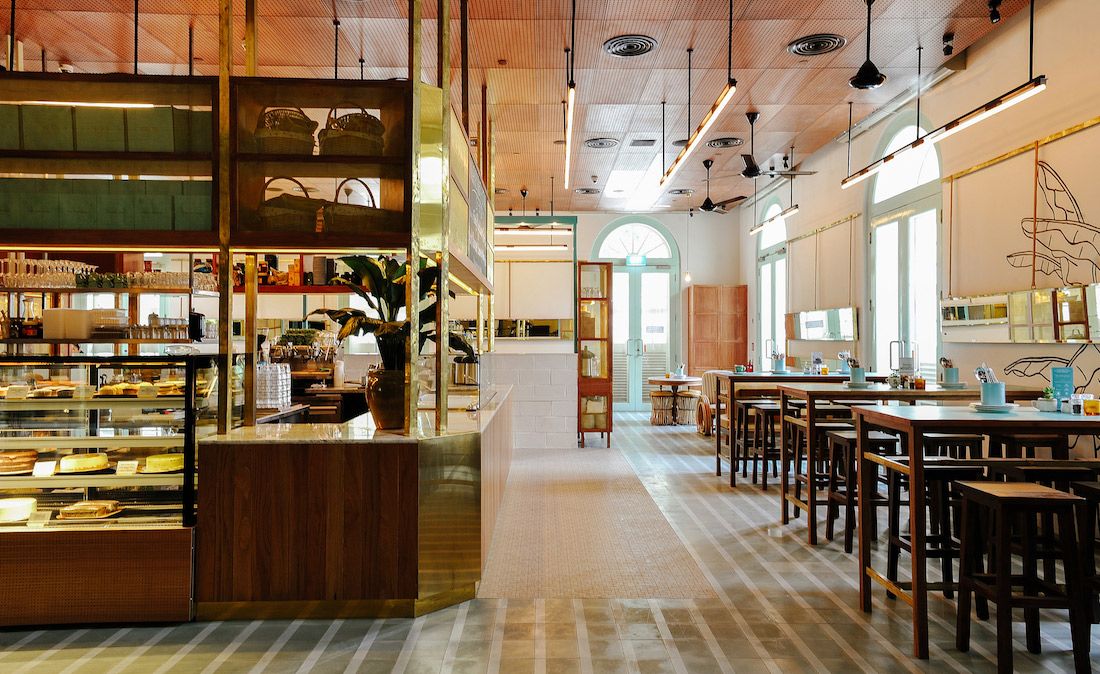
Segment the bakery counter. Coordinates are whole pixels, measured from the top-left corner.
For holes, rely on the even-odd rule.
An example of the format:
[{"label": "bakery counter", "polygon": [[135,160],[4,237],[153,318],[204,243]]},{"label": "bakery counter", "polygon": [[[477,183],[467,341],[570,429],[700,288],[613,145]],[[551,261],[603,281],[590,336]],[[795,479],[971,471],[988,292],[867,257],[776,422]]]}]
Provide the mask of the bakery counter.
[{"label": "bakery counter", "polygon": [[202,478],[198,496],[195,581],[196,615],[201,619],[381,617],[414,616],[473,598],[510,463],[510,387],[496,387],[479,413],[451,411],[446,433],[434,429],[434,412],[420,413],[415,434],[377,430],[367,414],[345,423],[267,424],[238,429],[200,441],[198,455]]}]

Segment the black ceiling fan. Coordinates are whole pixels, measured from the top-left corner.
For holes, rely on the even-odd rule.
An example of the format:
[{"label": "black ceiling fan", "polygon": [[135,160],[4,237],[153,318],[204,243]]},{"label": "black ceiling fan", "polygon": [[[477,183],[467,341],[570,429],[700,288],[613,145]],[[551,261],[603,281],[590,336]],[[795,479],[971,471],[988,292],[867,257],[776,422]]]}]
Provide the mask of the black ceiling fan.
[{"label": "black ceiling fan", "polygon": [[740,196],[717,202],[713,201],[710,196],[710,170],[714,163],[712,159],[707,159],[702,162],[707,173],[706,184],[706,198],[699,208],[705,212],[727,213],[726,208],[747,198],[744,196]]},{"label": "black ceiling fan", "polygon": [[814,175],[816,171],[803,171],[793,170],[788,164],[789,157],[784,156],[784,170],[778,170],[773,166],[766,170],[762,169],[754,159],[755,151],[755,125],[760,113],[753,111],[745,114],[750,125],[750,154],[741,154],[746,168],[740,174],[746,178],[756,178],[764,176],[773,178],[778,176],[791,177],[802,175]]}]

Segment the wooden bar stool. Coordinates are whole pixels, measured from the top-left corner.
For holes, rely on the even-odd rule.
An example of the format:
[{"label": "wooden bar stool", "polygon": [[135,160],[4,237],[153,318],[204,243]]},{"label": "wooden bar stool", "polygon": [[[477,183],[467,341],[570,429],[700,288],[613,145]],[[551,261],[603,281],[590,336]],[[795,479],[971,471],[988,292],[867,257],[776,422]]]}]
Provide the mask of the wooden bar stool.
[{"label": "wooden bar stool", "polygon": [[965,458],[975,459],[981,457],[983,452],[984,436],[973,434],[926,433],[924,437],[924,456],[948,457],[956,459]]},{"label": "wooden bar stool", "polygon": [[[1076,672],[1090,672],[1090,619],[1088,597],[1080,563],[1074,511],[1086,502],[1083,498],[1045,486],[1028,483],[980,482],[957,482],[962,498],[961,555],[956,644],[959,651],[969,651],[972,596],[978,596],[997,603],[998,672],[1013,672],[1012,608],[1024,608],[1026,628],[1026,644],[1029,652],[1040,653],[1039,609],[1048,608],[1068,609]],[[1058,520],[1065,580],[1065,585],[1056,585],[1038,577],[1036,560],[1036,518],[1048,512]],[[981,573],[979,561],[983,545],[980,518],[983,511],[990,516],[995,539],[989,573]],[[1014,522],[1021,522],[1022,574],[1013,574],[1011,535]],[[1013,588],[1022,588],[1022,594],[1014,594]]]},{"label": "wooden bar stool", "polygon": [[[827,489],[826,540],[833,540],[836,520],[842,506],[845,514],[844,547],[846,553],[853,552],[852,537],[857,523],[855,509],[858,504],[857,451],[858,434],[853,430],[833,430],[826,434],[828,446],[829,461],[828,485]],[[869,435],[870,446],[868,450],[881,455],[897,454],[898,441],[895,436],[878,431],[872,431]],[[886,505],[886,500],[875,494],[867,498],[867,504],[873,507],[881,507]]]},{"label": "wooden bar stool", "polygon": [[[820,491],[828,489],[830,470],[827,443],[827,433],[834,431],[852,430],[852,424],[840,421],[825,421],[814,423],[814,438],[810,439],[806,438],[805,427],[795,424],[790,425],[794,431],[792,451],[795,499],[802,500],[802,485],[806,485],[807,491],[811,490]],[[816,463],[816,478],[812,484],[807,470],[803,471],[803,463],[807,465],[812,461]],[[795,518],[799,517],[800,509],[795,509]],[[817,525],[811,521],[810,526]]]},{"label": "wooden bar stool", "polygon": [[745,452],[742,456],[742,477],[747,477],[748,465],[752,463],[752,483],[756,484],[758,480],[758,467],[760,471],[760,480],[763,491],[768,487],[768,464],[771,464],[773,477],[778,477],[778,462],[780,458],[777,429],[781,407],[778,403],[769,401],[754,404],[750,406],[753,417],[753,441],[745,445]]},{"label": "wooden bar stool", "polygon": [[[927,583],[927,590],[941,590],[946,598],[953,598],[956,585],[954,581],[953,560],[959,557],[960,544],[958,518],[953,517],[952,507],[958,508],[960,498],[953,484],[961,480],[978,481],[984,480],[984,468],[975,466],[938,465],[928,461],[924,467],[926,494],[926,504],[931,531],[925,535],[925,558],[930,559],[940,559],[941,583]],[[908,585],[898,583],[898,569],[901,551],[912,555],[912,543],[911,534],[901,534],[900,508],[911,504],[901,498],[901,490],[908,487],[908,481],[905,476],[895,472],[890,474],[888,489],[888,515],[887,578],[901,586]],[[981,610],[984,616],[984,604]]]},{"label": "wooden bar stool", "polygon": [[1085,499],[1086,504],[1080,511],[1080,523],[1083,572],[1086,582],[1089,587],[1091,596],[1093,623],[1100,624],[1100,579],[1098,576],[1095,556],[1096,550],[1097,510],[1100,505],[1100,482],[1094,481],[1072,483],[1071,487],[1074,494]]},{"label": "wooden bar stool", "polygon": [[1036,450],[1043,448],[1050,450],[1050,458],[1057,460],[1069,460],[1068,435],[1029,435],[991,435],[989,456],[994,457],[1019,458],[1035,458]]},{"label": "wooden bar stool", "polygon": [[658,426],[672,425],[672,411],[674,402],[674,398],[671,391],[653,389],[650,393],[652,409],[651,420],[651,425]]},{"label": "wooden bar stool", "polygon": [[[735,401],[733,412],[734,423],[733,434],[734,439],[731,448],[731,470],[735,470],[738,463],[742,462],[743,458],[748,455],[751,446],[755,439],[755,434],[754,430],[755,418],[752,407],[759,404],[774,404],[775,400],[768,398],[742,398]],[[747,476],[747,467],[742,465],[742,477]]]}]

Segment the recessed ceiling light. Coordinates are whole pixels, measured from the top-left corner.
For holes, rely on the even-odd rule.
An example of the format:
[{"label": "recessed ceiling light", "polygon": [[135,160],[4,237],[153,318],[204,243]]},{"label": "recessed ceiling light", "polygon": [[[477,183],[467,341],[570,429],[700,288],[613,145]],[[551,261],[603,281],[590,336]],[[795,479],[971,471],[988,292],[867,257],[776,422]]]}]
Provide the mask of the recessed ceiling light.
[{"label": "recessed ceiling light", "polygon": [[654,38],[645,35],[635,34],[628,34],[613,37],[604,42],[603,49],[610,55],[621,58],[642,56],[652,51],[658,44]]},{"label": "recessed ceiling light", "polygon": [[620,143],[617,139],[602,137],[600,138],[591,138],[584,141],[585,146],[592,149],[605,149],[615,147]]},{"label": "recessed ceiling light", "polygon": [[707,146],[712,148],[719,149],[729,148],[741,146],[744,142],[742,138],[734,137],[719,137],[711,140],[707,142]]},{"label": "recessed ceiling light", "polygon": [[499,187],[494,189],[494,193],[499,195],[508,193],[508,188]]},{"label": "recessed ceiling light", "polygon": [[601,193],[599,188],[581,187],[583,188],[575,188],[575,193],[582,195],[593,195]]},{"label": "recessed ceiling light", "polygon": [[787,50],[792,54],[800,56],[816,56],[826,54],[844,47],[848,43],[845,37],[835,34],[822,33],[804,36],[796,39],[787,45]]},{"label": "recessed ceiling light", "polygon": [[688,188],[678,188],[669,191],[669,194],[676,196],[685,196],[694,194],[694,189]]}]

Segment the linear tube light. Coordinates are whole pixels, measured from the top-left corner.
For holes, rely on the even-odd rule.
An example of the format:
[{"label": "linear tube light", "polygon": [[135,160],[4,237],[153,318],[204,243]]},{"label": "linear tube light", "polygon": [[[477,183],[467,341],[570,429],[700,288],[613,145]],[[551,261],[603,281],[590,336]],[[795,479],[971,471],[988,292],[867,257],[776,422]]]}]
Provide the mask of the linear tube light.
[{"label": "linear tube light", "polygon": [[573,230],[565,229],[542,229],[522,226],[511,228],[495,228],[494,231],[496,235],[519,236],[540,236],[571,235]]},{"label": "linear tube light", "polygon": [[568,89],[567,99],[565,141],[564,189],[568,190],[570,186],[571,160],[572,141],[574,120],[576,86],[571,84]]},{"label": "linear tube light", "polygon": [[769,225],[777,221],[794,215],[799,212],[799,206],[795,204],[762,222],[749,231],[750,236],[758,234],[760,232]]},{"label": "linear tube light", "polygon": [[509,245],[499,245],[495,246],[495,251],[530,252],[567,251],[569,246],[565,244],[552,244],[548,245],[536,244],[513,244]]},{"label": "linear tube light", "polygon": [[670,182],[675,175],[686,162],[689,156],[701,142],[704,137],[717,120],[721,113],[731,101],[736,91],[736,84],[734,80],[729,80],[716,101],[708,112],[703,118],[698,126],[662,177],[659,183],[663,186]]},{"label": "linear tube light", "polygon": [[841,187],[846,189],[878,173],[890,161],[910,150],[917,148],[925,142],[937,143],[949,137],[1023,101],[1045,90],[1046,86],[1046,76],[1041,75],[1010,91],[926,134],[909,145],[905,146],[867,166],[842,180]]},{"label": "linear tube light", "polygon": [[11,102],[13,104],[60,107],[112,108],[147,109],[154,108],[155,104],[147,103],[105,102],[60,101],[36,100],[31,101],[21,101]]}]

